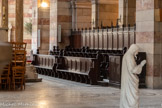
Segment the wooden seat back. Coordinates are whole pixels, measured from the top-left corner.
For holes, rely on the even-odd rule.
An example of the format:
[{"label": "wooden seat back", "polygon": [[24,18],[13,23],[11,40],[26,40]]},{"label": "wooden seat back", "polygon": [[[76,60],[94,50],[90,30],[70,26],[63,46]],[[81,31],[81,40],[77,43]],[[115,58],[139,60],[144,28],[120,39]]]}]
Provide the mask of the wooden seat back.
[{"label": "wooden seat back", "polygon": [[25,66],[26,62],[26,51],[22,50],[15,50],[13,54],[13,61],[12,61],[15,67],[16,66]]},{"label": "wooden seat back", "polygon": [[14,50],[24,50],[25,52],[27,44],[28,43],[20,42],[11,42],[13,49]]},{"label": "wooden seat back", "polygon": [[91,68],[95,68],[93,66],[94,60],[93,62],[93,58],[89,58],[79,57],[71,57],[65,56],[63,57],[64,59],[63,68],[62,69],[75,72],[87,73],[88,74],[90,72]]},{"label": "wooden seat back", "polygon": [[49,55],[45,55],[37,54],[36,57],[37,55],[36,62],[37,60],[36,64],[33,65],[39,66],[43,68],[51,68],[52,70],[52,68],[56,62],[56,60],[55,56]]}]

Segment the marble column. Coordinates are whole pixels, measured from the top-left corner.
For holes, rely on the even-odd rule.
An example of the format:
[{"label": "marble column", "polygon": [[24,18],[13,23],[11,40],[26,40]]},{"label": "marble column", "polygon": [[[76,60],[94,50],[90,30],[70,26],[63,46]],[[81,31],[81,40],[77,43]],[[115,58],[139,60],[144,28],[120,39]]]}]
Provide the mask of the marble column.
[{"label": "marble column", "polygon": [[142,52],[146,52],[147,54],[147,66],[146,81],[147,87],[152,88],[162,88],[162,39],[161,34],[162,36],[162,30],[159,28],[162,28],[162,22],[156,21],[155,20],[155,16],[158,16],[155,14],[155,10],[159,8],[162,8],[159,4],[159,2],[162,0],[136,0],[136,26],[137,24],[136,30],[137,28],[136,37],[136,41],[140,48]]},{"label": "marble column", "polygon": [[93,0],[91,1],[92,5],[92,28],[97,27],[98,27],[98,19],[99,15],[98,8],[98,0]]},{"label": "marble column", "polygon": [[8,0],[2,0],[1,15],[2,13],[2,21],[1,19],[2,23],[1,21],[2,27],[7,28],[8,26]]},{"label": "marble column", "polygon": [[15,32],[16,38],[16,42],[23,42],[23,0],[16,0],[16,34]]}]

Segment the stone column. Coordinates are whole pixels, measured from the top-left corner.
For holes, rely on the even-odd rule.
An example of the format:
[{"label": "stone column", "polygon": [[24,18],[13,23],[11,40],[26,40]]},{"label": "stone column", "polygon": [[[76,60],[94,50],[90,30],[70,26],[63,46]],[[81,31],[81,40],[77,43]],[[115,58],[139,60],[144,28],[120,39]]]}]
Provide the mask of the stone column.
[{"label": "stone column", "polygon": [[2,21],[1,19],[2,23],[1,21],[2,27],[7,28],[8,26],[8,0],[2,0],[1,15],[2,13]]},{"label": "stone column", "polygon": [[76,29],[76,23],[77,25],[76,18],[76,7],[75,0],[72,0],[71,2],[72,14],[72,28],[73,30]]},{"label": "stone column", "polygon": [[118,14],[120,15],[117,15],[121,18],[121,22],[119,23],[120,25],[125,24],[127,23],[124,21],[126,21],[124,16],[126,15],[125,6],[126,8],[125,2],[124,1],[126,0],[119,0],[119,13]]},{"label": "stone column", "polygon": [[142,52],[146,52],[147,54],[147,66],[146,81],[147,87],[152,88],[162,88],[162,40],[161,36],[162,34],[162,30],[159,28],[162,28],[162,22],[155,21],[155,16],[158,16],[155,14],[155,10],[158,8],[162,8],[161,6],[157,6],[159,5],[159,1],[162,1],[160,0],[136,0],[136,22],[137,26],[136,41],[140,48]]},{"label": "stone column", "polygon": [[16,5],[16,0],[8,0],[8,23],[11,23],[12,27],[11,37],[11,41],[16,41],[15,31],[16,25],[15,27],[16,15],[16,7],[15,3]]},{"label": "stone column", "polygon": [[[72,0],[51,0],[50,3],[50,41],[49,46],[51,51],[53,48],[53,46],[59,46],[60,48],[64,48],[69,45],[69,36],[71,35],[72,21],[72,17],[71,12],[72,14],[71,7],[71,3],[70,1]],[[59,26],[61,29],[61,36],[59,37],[58,30]]]},{"label": "stone column", "polygon": [[32,11],[32,48],[34,55],[36,53],[38,46],[38,4],[37,0],[33,0],[32,2],[33,6]]},{"label": "stone column", "polygon": [[38,10],[38,30],[40,30],[40,43],[39,50],[40,54],[48,54],[49,50],[49,37],[50,29],[49,31],[50,26],[49,24],[50,20],[49,22],[50,12],[49,7],[39,7]]},{"label": "stone column", "polygon": [[16,42],[23,42],[23,0],[16,0]]},{"label": "stone column", "polygon": [[93,0],[91,1],[92,3],[92,29],[94,27],[98,27],[98,19],[99,15],[98,8],[98,0]]},{"label": "stone column", "polygon": [[49,50],[53,50],[53,46],[57,46],[57,6],[58,8],[57,4],[57,0],[50,0],[50,35],[49,40],[50,38],[49,43]]},{"label": "stone column", "polygon": [[61,48],[65,48],[66,45],[67,47],[70,43],[69,37],[71,36],[72,20],[72,14],[70,1],[72,0],[58,0],[57,3],[58,1],[57,6],[58,6],[57,11],[58,11],[57,16],[57,30],[59,33],[58,29],[59,26],[61,26],[61,37],[59,37],[59,34],[57,35],[58,41],[58,46]]},{"label": "stone column", "polygon": [[132,27],[135,23],[135,16],[136,12],[135,14],[136,10],[136,0],[119,0],[119,15],[118,15],[120,19],[121,17],[121,22],[118,24],[122,25],[122,24],[126,25],[130,24]]},{"label": "stone column", "polygon": [[[0,15],[2,14],[2,0],[0,0]],[[2,22],[2,16],[0,16],[0,26],[1,28],[2,24],[1,25]]]}]

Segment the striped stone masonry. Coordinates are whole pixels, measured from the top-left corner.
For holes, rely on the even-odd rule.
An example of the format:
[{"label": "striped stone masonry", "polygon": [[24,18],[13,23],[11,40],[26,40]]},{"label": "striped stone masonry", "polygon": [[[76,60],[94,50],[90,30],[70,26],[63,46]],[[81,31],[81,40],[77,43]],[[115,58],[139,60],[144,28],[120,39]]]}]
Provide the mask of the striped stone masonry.
[{"label": "striped stone masonry", "polygon": [[[31,34],[27,33],[26,29],[25,31],[25,27],[24,25],[32,20],[32,3],[33,5],[32,1],[34,0],[23,0],[23,4],[24,8],[23,13],[23,41],[26,42],[27,42],[27,54],[28,56],[31,50],[31,42],[32,38]],[[8,23],[11,23],[12,27],[11,36],[11,41],[16,41],[16,33],[15,35],[16,31],[15,33],[16,19],[16,0],[8,0],[8,19],[9,17]]]},{"label": "striped stone masonry", "polygon": [[155,16],[154,12],[157,7],[159,8],[159,6],[155,6],[159,3],[155,3],[161,0],[136,0],[136,23],[137,27],[136,40],[138,45],[139,45],[142,52],[146,52],[147,54],[147,74],[146,79],[147,87],[152,88],[162,88],[162,50],[162,39],[160,35],[162,34],[162,30],[158,29],[162,27],[161,23],[154,20],[155,18]]},{"label": "striped stone masonry", "polygon": [[[68,45],[69,45],[69,37],[71,34],[72,22],[72,18],[70,5],[70,0],[51,0],[50,3],[50,8],[51,6],[50,11],[50,39],[50,50],[52,50],[53,46],[60,46],[58,47],[63,48]],[[61,42],[58,42],[58,26],[61,26]]]},{"label": "striped stone masonry", "polygon": [[32,43],[31,41],[32,45],[31,47],[33,51],[35,53],[36,53],[38,46],[38,5],[37,0],[32,0]]}]

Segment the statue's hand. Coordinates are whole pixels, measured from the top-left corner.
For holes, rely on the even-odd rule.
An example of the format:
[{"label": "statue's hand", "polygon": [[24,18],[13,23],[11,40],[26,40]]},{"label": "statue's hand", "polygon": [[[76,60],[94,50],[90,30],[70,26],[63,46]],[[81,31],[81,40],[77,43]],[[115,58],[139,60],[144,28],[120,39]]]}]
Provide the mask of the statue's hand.
[{"label": "statue's hand", "polygon": [[141,63],[142,67],[143,66],[146,64],[146,60],[143,60]]}]

